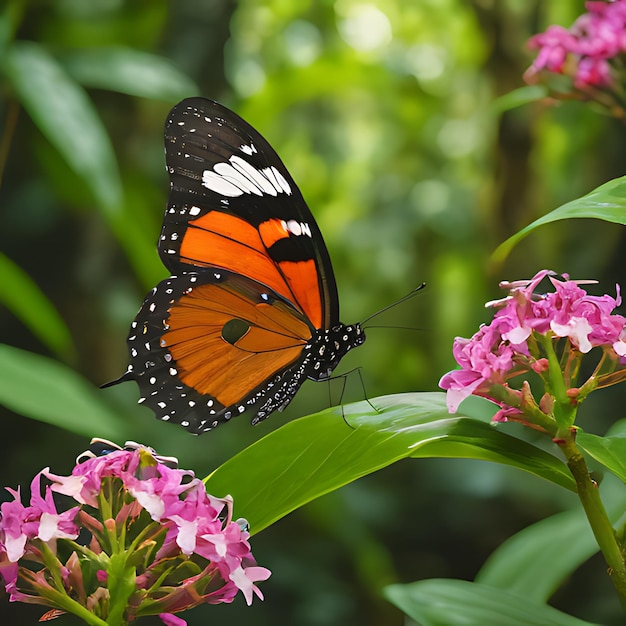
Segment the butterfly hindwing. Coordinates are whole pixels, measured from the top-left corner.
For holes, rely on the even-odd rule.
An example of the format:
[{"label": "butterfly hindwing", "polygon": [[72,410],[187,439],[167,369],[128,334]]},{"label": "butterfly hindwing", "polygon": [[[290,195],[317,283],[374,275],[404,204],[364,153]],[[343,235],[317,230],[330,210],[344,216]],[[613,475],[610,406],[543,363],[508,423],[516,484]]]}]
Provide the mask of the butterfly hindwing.
[{"label": "butterfly hindwing", "polygon": [[220,267],[244,274],[265,285],[292,302],[310,321],[314,328],[327,328],[339,322],[338,300],[335,281],[328,253],[318,227],[297,186],[279,157],[264,138],[240,117],[217,103],[200,98],[191,98],[181,102],[170,113],[165,127],[166,161],[171,187],[159,248],[163,263],[174,273],[202,266]]},{"label": "butterfly hindwing", "polygon": [[160,283],[147,297],[133,324],[129,342],[132,376],[139,384],[142,400],[164,420],[179,423],[194,432],[203,432],[255,405],[263,405],[272,389],[285,373],[300,364],[303,350],[312,335],[307,323],[291,305],[279,296],[245,277],[225,271],[208,269],[169,277]]}]

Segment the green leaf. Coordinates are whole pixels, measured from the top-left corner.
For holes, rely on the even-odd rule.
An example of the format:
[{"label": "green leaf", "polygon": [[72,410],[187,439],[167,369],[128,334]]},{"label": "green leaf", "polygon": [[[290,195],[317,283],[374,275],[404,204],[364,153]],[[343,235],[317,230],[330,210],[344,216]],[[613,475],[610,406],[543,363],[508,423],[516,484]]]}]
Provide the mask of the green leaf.
[{"label": "green leaf", "polygon": [[23,17],[26,7],[26,3],[14,0],[3,3],[4,5],[0,10],[0,59],[5,53],[6,49],[15,36]]},{"label": "green leaf", "polygon": [[497,588],[461,580],[443,579],[429,579],[405,585],[390,585],[383,590],[384,595],[389,601],[422,626],[491,625],[499,624],[511,626],[590,626],[589,623],[559,611],[552,607],[534,602],[523,596]]},{"label": "green leaf", "polygon": [[6,345],[0,343],[0,403],[17,413],[35,419],[90,437],[96,435],[104,437],[115,438],[119,432],[124,432],[124,419],[103,402],[103,398],[94,387],[71,369],[51,359]]},{"label": "green leaf", "polygon": [[264,437],[225,463],[206,479],[208,492],[220,496],[232,494],[238,514],[247,517],[253,532],[258,532],[295,509],[314,499],[403,458],[434,457],[472,458],[509,464],[573,490],[574,483],[566,467],[559,459],[528,443],[503,433],[486,423],[460,416],[452,416],[447,412],[444,393],[414,393],[376,398],[371,401],[378,411],[366,402],[343,406],[344,420],[339,409],[333,409],[293,421]]},{"label": "green leaf", "polygon": [[492,260],[497,263],[502,263],[514,246],[535,229],[542,225],[560,220],[576,218],[593,218],[626,225],[626,177],[620,177],[606,183],[584,196],[567,203],[538,219],[502,243],[493,253]]},{"label": "green leaf", "polygon": [[622,435],[609,435],[602,437],[584,432],[579,430],[576,437],[576,441],[580,448],[581,448],[597,461],[610,470],[624,482],[626,482],[626,436]]},{"label": "green leaf", "polygon": [[177,101],[199,93],[199,89],[192,80],[175,68],[169,60],[153,54],[120,46],[82,49],[73,54],[67,54],[62,59],[63,66],[72,77],[82,85],[110,90],[146,98],[168,101]]},{"label": "green leaf", "polygon": [[529,85],[511,91],[495,99],[491,106],[494,113],[499,113],[516,108],[531,102],[535,102],[544,98],[550,94],[547,87],[543,85]]},{"label": "green leaf", "polygon": [[53,352],[63,359],[70,359],[74,356],[75,351],[69,330],[54,306],[27,273],[0,252],[0,299],[11,312],[19,319]]},{"label": "green leaf", "polygon": [[21,102],[41,132],[58,151],[70,167],[85,183],[93,195],[99,210],[124,249],[135,270],[145,284],[152,284],[155,274],[153,241],[133,218],[132,212],[125,211],[122,187],[113,148],[103,124],[85,90],[70,78],[60,64],[44,48],[33,42],[17,42],[10,49],[4,62],[5,70]]},{"label": "green leaf", "polygon": [[[600,550],[582,508],[559,513],[529,526],[517,533],[502,544],[489,557],[475,578],[475,582],[508,590],[537,603],[546,602],[563,581],[584,562]],[[622,484],[616,479],[610,480],[606,477],[601,486],[602,497],[612,522],[621,517],[626,506],[626,495]]]},{"label": "green leaf", "polygon": [[522,530],[502,544],[487,560],[476,577],[476,582],[512,591],[532,602],[546,602],[565,578],[581,564],[598,551],[598,546],[592,533],[587,519],[581,509],[557,514],[534,524]]},{"label": "green leaf", "polygon": [[122,202],[122,191],[113,150],[104,127],[87,95],[82,88],[69,78],[57,61],[43,48],[34,42],[16,42],[9,50],[5,62],[5,70],[23,105],[41,132],[59,152],[72,169],[86,182],[100,206],[110,215],[118,211]]}]

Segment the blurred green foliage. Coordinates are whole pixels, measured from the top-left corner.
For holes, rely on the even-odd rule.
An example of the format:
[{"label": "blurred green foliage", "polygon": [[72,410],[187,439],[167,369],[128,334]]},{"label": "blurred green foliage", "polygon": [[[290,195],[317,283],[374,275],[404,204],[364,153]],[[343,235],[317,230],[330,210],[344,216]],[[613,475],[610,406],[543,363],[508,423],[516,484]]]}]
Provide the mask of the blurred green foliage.
[{"label": "blurred green foliage", "polygon": [[[43,465],[67,472],[90,434],[143,441],[203,475],[288,418],[328,406],[328,386],[308,382],[287,411],[252,429],[244,419],[195,440],[178,428],[154,421],[150,411],[134,406],[139,393],[132,384],[100,392],[91,387],[118,376],[126,367],[125,335],[146,291],[165,275],[155,247],[167,193],[161,129],[168,109],[181,98],[201,94],[228,104],[263,133],[285,161],[316,216],[333,259],[345,322],[362,319],[426,280],[427,290],[378,320],[387,327],[369,331],[367,344],[346,356],[342,368],[362,367],[368,396],[436,388],[439,377],[454,365],[450,349],[454,335],[470,336],[486,317],[482,303],[499,295],[498,280],[529,277],[542,267],[602,281],[597,292],[612,292],[615,282],[624,282],[625,243],[622,226],[595,220],[567,220],[544,225],[517,245],[502,266],[490,260],[495,247],[522,227],[624,172],[624,126],[577,103],[531,102],[510,110],[499,98],[524,85],[521,77],[530,60],[524,41],[554,21],[568,26],[583,9],[583,2],[420,0],[241,0],[6,0],[0,7],[0,299],[0,342],[13,347],[0,353],[0,394],[19,393],[19,401],[2,407],[1,484],[26,483]],[[407,460],[311,503],[254,538],[254,555],[275,573],[264,587],[265,603],[202,608],[191,613],[190,625],[222,620],[229,623],[400,626],[404,616],[379,595],[384,584],[439,577],[472,578],[495,547],[528,523],[577,504],[565,491],[512,469],[475,461]],[[586,620],[621,623],[601,561],[592,559],[553,599],[555,605]],[[600,435],[623,414],[624,392],[608,389],[584,407],[583,428]],[[10,624],[37,620],[42,611],[0,604],[0,618]],[[63,414],[62,396],[68,397],[64,429],[35,420],[50,407]],[[23,390],[11,381],[20,368],[33,374],[32,388]],[[350,379],[346,400],[363,398],[359,384]]]}]

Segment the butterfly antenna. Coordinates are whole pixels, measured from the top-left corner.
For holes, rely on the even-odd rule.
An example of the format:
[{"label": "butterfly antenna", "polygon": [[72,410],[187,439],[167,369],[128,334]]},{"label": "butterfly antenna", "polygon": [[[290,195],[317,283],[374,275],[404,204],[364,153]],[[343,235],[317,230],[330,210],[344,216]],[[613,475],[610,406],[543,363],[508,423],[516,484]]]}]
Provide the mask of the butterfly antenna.
[{"label": "butterfly antenna", "polygon": [[367,322],[385,312],[396,306],[405,302],[413,297],[421,290],[426,287],[426,283],[422,283],[404,296],[391,304],[384,307],[366,318],[361,322],[361,326],[364,326]]},{"label": "butterfly antenna", "polygon": [[370,325],[366,328],[371,329],[390,329],[399,330],[420,331],[424,330],[422,328],[405,326],[382,325]]}]

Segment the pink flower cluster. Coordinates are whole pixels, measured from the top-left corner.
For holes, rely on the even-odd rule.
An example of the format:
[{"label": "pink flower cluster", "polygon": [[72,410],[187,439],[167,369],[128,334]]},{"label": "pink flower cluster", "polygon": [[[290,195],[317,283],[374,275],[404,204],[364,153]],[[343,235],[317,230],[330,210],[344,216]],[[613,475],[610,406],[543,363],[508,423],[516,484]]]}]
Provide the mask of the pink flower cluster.
[{"label": "pink flower cluster", "polygon": [[0,505],[0,572],[6,584],[6,590],[13,599],[20,599],[16,585],[18,570],[18,561],[26,554],[28,541],[38,538],[43,542],[53,544],[58,539],[77,539],[80,530],[74,520],[79,510],[77,506],[61,513],[57,511],[49,485],[45,488],[45,496],[41,497],[41,472],[35,476],[30,485],[31,495],[29,507],[22,504],[20,490],[7,489],[14,499]]},{"label": "pink flower cluster", "polygon": [[586,2],[587,13],[579,17],[569,30],[557,25],[550,26],[545,32],[533,36],[528,43],[530,48],[539,50],[537,57],[524,76],[528,82],[534,81],[537,74],[543,70],[572,76],[576,88],[583,90],[588,87],[610,86],[613,81],[610,60],[626,51],[626,0],[616,0],[612,2],[594,1]]},{"label": "pink flower cluster", "polygon": [[[473,393],[494,399],[494,387],[507,388],[507,381],[520,373],[532,371],[542,376],[548,369],[548,356],[537,341],[537,335],[543,335],[554,341],[565,338],[575,355],[581,356],[595,347],[602,347],[614,369],[626,363],[626,318],[611,312],[622,303],[618,288],[616,297],[590,295],[579,285],[596,281],[571,281],[565,274],[560,281],[554,272],[544,270],[537,273],[531,280],[500,284],[511,291],[507,297],[487,304],[498,309],[490,325],[483,325],[471,339],[455,338],[453,352],[460,369],[444,374],[439,384],[447,393],[447,405],[451,412],[456,411],[461,401]],[[519,407],[506,406],[499,402],[502,410],[494,419],[504,419],[508,416],[521,413]],[[540,282],[548,276],[555,290],[546,294],[534,293]]]},{"label": "pink flower cluster", "polygon": [[[140,447],[134,450],[119,450],[78,463],[70,476],[58,476],[45,469],[32,480],[30,506],[22,506],[19,491],[9,490],[14,499],[0,505],[0,571],[11,600],[45,604],[67,611],[65,603],[50,602],[55,592],[66,595],[106,620],[108,607],[107,586],[109,558],[118,551],[121,541],[136,587],[125,608],[128,621],[143,615],[160,614],[165,624],[184,624],[183,620],[171,615],[197,604],[231,602],[239,590],[250,605],[254,594],[263,597],[255,582],[268,579],[270,571],[257,566],[251,554],[245,520],[232,521],[232,499],[217,499],[206,493],[203,483],[190,471],[169,467],[157,460],[150,449]],[[23,563],[30,560],[48,567],[60,551],[57,547],[58,540],[67,540],[71,554],[66,563],[58,562],[59,572],[47,572],[45,567],[32,571]],[[78,505],[58,514],[52,492],[71,497]],[[92,536],[87,547],[74,542],[83,528]],[[89,562],[96,576],[81,575],[81,563]],[[41,497],[41,477],[50,481]],[[62,581],[63,589],[53,589],[58,580]]]}]

